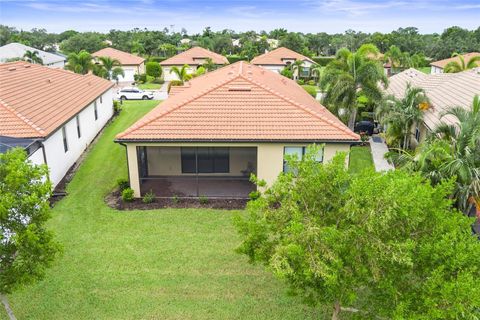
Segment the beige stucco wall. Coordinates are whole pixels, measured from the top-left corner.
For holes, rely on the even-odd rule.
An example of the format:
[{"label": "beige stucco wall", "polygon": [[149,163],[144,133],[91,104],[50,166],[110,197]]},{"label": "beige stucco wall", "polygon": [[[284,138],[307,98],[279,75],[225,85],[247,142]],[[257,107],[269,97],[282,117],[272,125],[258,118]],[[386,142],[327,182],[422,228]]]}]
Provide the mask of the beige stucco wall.
[{"label": "beige stucco wall", "polygon": [[[140,187],[138,171],[138,165],[136,151],[136,146],[144,146],[195,147],[206,147],[210,146],[219,147],[257,147],[257,177],[266,181],[268,186],[272,185],[278,176],[283,170],[283,159],[284,147],[289,146],[308,146],[308,143],[178,143],[174,144],[168,143],[151,143],[139,144],[127,143],[127,150],[129,169],[130,184],[135,193],[135,197],[140,197]],[[347,152],[351,149],[349,144],[335,143],[326,143],[324,149],[324,162],[330,161],[337,152]],[[176,159],[180,167],[180,160],[179,155],[170,155],[168,162],[174,162]],[[173,171],[180,170],[172,164],[168,167]],[[241,170],[245,170],[244,165],[241,165]],[[230,170],[239,170],[233,168],[232,166]],[[348,156],[345,163],[348,164]],[[154,174],[150,170],[149,174]]]}]

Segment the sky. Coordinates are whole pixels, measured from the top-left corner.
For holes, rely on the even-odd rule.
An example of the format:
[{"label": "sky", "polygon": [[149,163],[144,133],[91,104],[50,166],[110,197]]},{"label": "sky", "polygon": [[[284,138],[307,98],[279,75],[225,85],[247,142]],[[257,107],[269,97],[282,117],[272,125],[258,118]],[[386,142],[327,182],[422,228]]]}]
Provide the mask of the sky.
[{"label": "sky", "polygon": [[127,30],[134,28],[161,30],[166,27],[179,32],[183,27],[190,33],[199,33],[208,25],[215,31],[226,29],[238,31],[269,31],[276,28],[285,28],[290,31],[340,33],[350,29],[367,32],[388,32],[403,27],[413,26],[418,28],[421,33],[441,33],[445,28],[455,25],[474,30],[480,26],[480,0],[292,0],[206,0],[202,1],[186,0],[134,0],[122,1],[98,0],[21,0],[0,0],[0,24],[13,26],[19,29],[44,28],[51,32],[60,32],[67,30],[107,32],[112,29]]}]

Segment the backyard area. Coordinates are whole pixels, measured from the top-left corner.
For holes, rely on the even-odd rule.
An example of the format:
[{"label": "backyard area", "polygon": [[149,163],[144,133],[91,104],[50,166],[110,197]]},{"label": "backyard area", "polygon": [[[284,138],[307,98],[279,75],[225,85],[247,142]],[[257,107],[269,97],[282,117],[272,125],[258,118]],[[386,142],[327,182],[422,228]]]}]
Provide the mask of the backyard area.
[{"label": "backyard area", "polygon": [[[67,189],[69,195],[55,205],[49,225],[63,246],[63,253],[47,271],[46,278],[37,284],[20,289],[10,296],[12,307],[19,319],[276,319],[324,319],[323,311],[305,306],[298,298],[287,295],[286,286],[260,266],[251,266],[245,257],[234,252],[240,241],[232,222],[232,216],[244,212],[201,209],[168,209],[145,211],[117,211],[104,204],[104,197],[113,189],[118,178],[127,177],[124,148],[113,142],[115,135],[132,124],[143,115],[157,105],[159,101],[126,101],[122,113],[105,130],[97,143],[92,149]],[[0,318],[6,319],[6,315],[2,308]]]},{"label": "backyard area", "polygon": [[349,169],[350,173],[354,174],[358,173],[367,168],[374,168],[371,151],[369,146],[351,146],[350,156]]}]

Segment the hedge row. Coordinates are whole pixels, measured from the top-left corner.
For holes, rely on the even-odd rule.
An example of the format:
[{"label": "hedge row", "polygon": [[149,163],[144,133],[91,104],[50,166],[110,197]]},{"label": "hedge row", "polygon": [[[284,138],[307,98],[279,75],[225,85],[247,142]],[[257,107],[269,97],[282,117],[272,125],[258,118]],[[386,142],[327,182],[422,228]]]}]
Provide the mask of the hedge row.
[{"label": "hedge row", "polygon": [[248,61],[248,57],[244,56],[234,55],[227,55],[226,57],[230,64],[234,63],[238,61]]}]

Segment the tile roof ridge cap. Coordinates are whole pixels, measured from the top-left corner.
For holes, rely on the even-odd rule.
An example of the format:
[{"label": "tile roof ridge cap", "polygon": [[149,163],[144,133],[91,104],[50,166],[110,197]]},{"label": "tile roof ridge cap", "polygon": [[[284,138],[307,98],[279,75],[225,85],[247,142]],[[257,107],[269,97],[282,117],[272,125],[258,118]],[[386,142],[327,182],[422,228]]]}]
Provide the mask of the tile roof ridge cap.
[{"label": "tile roof ridge cap", "polygon": [[46,132],[41,128],[35,125],[33,122],[10,106],[4,100],[0,98],[0,105],[2,106],[9,112],[26,124],[35,131],[42,135],[43,136]]},{"label": "tile roof ridge cap", "polygon": [[[242,78],[252,83],[261,87],[277,96],[286,101],[291,103],[300,108],[306,112],[320,119],[321,120],[326,122],[343,131],[353,137],[358,138],[358,135],[351,131],[351,129],[346,126],[342,123],[342,125],[331,120],[309,107],[299,103],[287,97],[265,85],[256,81],[251,78],[246,77],[242,75]],[[326,106],[319,105],[322,107],[326,109]]]},{"label": "tile roof ridge cap", "polygon": [[[224,85],[238,78],[238,76],[228,77],[227,76],[226,80],[219,82],[212,86],[199,92],[198,94],[194,95],[187,99],[180,101],[169,107],[162,112],[157,115],[153,115],[144,121],[142,122],[143,118],[139,120],[125,131],[121,133],[116,136],[117,138],[121,138],[145,126],[162,117],[167,115],[176,110],[180,108],[184,105],[196,99],[201,97],[223,85]],[[183,93],[189,91],[181,91],[174,97],[180,97]],[[162,104],[160,103],[150,112],[152,112]],[[145,117],[149,116],[147,114]]]}]

